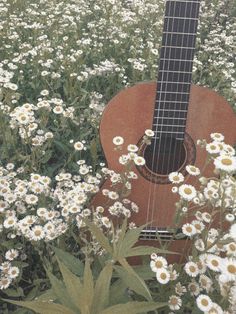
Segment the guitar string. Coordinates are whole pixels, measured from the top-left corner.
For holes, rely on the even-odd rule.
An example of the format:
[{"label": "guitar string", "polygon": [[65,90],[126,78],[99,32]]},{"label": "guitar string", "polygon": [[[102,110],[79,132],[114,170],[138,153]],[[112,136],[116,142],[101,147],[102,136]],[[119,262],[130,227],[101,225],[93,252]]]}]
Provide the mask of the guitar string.
[{"label": "guitar string", "polygon": [[[183,102],[177,105],[177,94],[176,94],[174,107],[175,113],[175,117],[179,117],[173,122],[177,121],[176,126],[177,124],[176,131],[177,137],[175,138],[180,137],[184,136],[184,131],[182,135],[182,130],[180,116],[181,112],[176,110],[179,109],[180,111],[183,107],[187,110],[189,104],[183,105],[184,85],[182,82],[182,88],[180,83],[178,90],[182,95],[179,100]],[[185,63],[182,69],[181,69],[182,65],[180,61],[178,68],[176,83],[180,82],[181,74],[181,70],[183,72],[181,81],[189,82],[186,66],[187,64],[187,55],[186,50],[184,54],[184,49],[180,49],[180,60]],[[188,47],[193,47],[193,40],[190,34],[194,32],[191,29],[191,20],[189,20],[189,25],[186,24],[187,19],[183,19],[183,33],[187,33],[186,38],[185,44],[184,41],[184,36],[182,35],[181,43],[181,47],[185,46]],[[169,169],[170,163],[172,167],[172,171],[175,171],[174,168],[175,161],[179,162],[181,157],[181,147],[179,150],[179,154],[177,151],[178,143],[176,140],[174,143],[174,148],[173,155],[169,154],[168,158],[167,169]],[[193,18],[193,9],[194,5],[191,1],[188,17]],[[187,9],[188,7],[186,3],[184,14],[187,18]],[[173,134],[174,130],[175,126],[172,126],[171,130]],[[186,114],[184,123],[186,123],[187,116]],[[171,151],[171,140],[170,142],[169,147]],[[187,92],[188,86],[186,86],[185,92]],[[181,140],[183,145],[185,139]],[[176,158],[178,154],[178,160]],[[177,170],[179,170],[179,165]],[[188,92],[189,94],[189,89]]]},{"label": "guitar string", "polygon": [[[157,138],[155,138],[154,150],[153,154],[157,161],[159,160],[160,155],[161,151],[161,147],[163,139],[162,133],[163,125],[163,115],[162,113],[161,122],[161,131],[157,132],[159,122],[160,114],[160,110],[158,110],[158,122],[156,128],[156,136],[159,132],[159,147],[157,144]],[[153,187],[152,213],[151,220],[153,224],[154,212],[156,212],[157,198],[155,197],[157,190],[158,186],[156,183]],[[158,106],[160,109],[160,105],[162,98],[162,93],[164,97],[163,102],[164,103],[165,103],[167,94],[164,88],[164,87],[164,83],[161,83],[161,92],[159,95],[159,106]],[[169,75],[169,71],[168,72],[162,72],[161,78],[162,77],[161,81],[163,82],[163,79],[164,73],[166,73],[166,81],[168,81]],[[173,36],[174,27],[174,23],[173,23],[171,28],[172,28],[170,36],[170,42],[172,42]],[[168,58],[167,56],[167,68],[169,69],[170,65],[170,57]],[[171,14],[171,10],[172,4],[171,6],[171,1],[169,1],[169,6],[168,10]],[[174,3],[174,7],[173,14],[175,13],[176,7],[176,2],[177,4],[176,0]],[[168,33],[166,36],[165,42],[167,45],[168,39]],[[168,22],[167,24],[168,24],[167,28],[169,28],[170,18],[167,18]],[[163,67],[164,67],[166,60],[163,61]],[[166,46],[165,48],[165,59],[166,57]],[[171,50],[169,48],[169,57],[170,55]],[[156,157],[156,147],[158,151]],[[156,167],[154,168],[157,168],[157,164],[156,162]],[[164,89],[164,93],[163,94],[163,89]]]},{"label": "guitar string", "polygon": [[[195,48],[197,31],[198,20],[196,20],[199,16],[200,1],[196,1],[195,4],[195,11],[192,7],[191,10],[191,16],[194,15],[195,21],[194,19],[193,22],[193,27],[194,31],[191,33],[195,33],[194,37],[192,39],[190,44]],[[188,103],[187,105],[189,109],[189,104],[191,92],[191,88],[192,72],[193,63],[194,55],[195,49],[192,53],[194,54],[190,56],[192,60],[190,65],[191,69],[191,75],[189,83],[190,83],[188,89],[189,94]],[[179,155],[178,157],[180,161],[180,159],[181,151],[179,151]],[[187,120],[188,111],[186,114],[186,122]],[[189,31],[191,31],[191,28],[189,23]],[[186,70],[186,63],[185,65],[184,70]],[[183,87],[182,85],[182,89],[183,91]],[[185,130],[186,133],[186,128]],[[186,127],[186,123],[185,126]]]},{"label": "guitar string", "polygon": [[[163,157],[161,168],[161,173],[165,173],[164,169],[165,170],[168,171],[169,167],[169,162],[171,158],[171,156],[173,161],[176,155],[176,143],[175,141],[174,148],[174,152],[172,156],[171,155],[172,137],[174,133],[173,132],[173,127],[170,127],[170,134],[166,133],[164,136],[163,152],[165,152],[167,148],[168,148],[167,152],[169,156],[168,157],[167,168],[165,168],[165,164],[166,162]],[[179,95],[179,94],[176,93],[175,96],[172,93],[171,101],[175,101],[175,103],[170,102],[166,104],[164,101],[164,106],[169,108],[168,109],[168,120],[167,121],[168,125],[171,118],[171,117],[175,116],[176,112],[176,107],[177,95]],[[174,59],[173,64],[173,72],[170,83],[171,89],[171,91],[176,92],[176,87],[177,85],[178,87],[178,83],[180,76],[180,72],[181,71],[177,72],[177,78],[175,81],[175,76],[176,76],[175,72],[177,67],[176,66],[176,62]],[[177,18],[182,16],[181,15],[182,9],[180,2],[178,2],[179,6],[179,14],[177,13],[178,9],[174,8],[173,16]],[[172,20],[172,31],[174,30],[174,26],[178,28],[179,23],[179,19],[178,18],[176,23],[173,18]],[[178,35],[175,35],[173,42],[171,40],[171,44],[175,47],[174,44],[178,47]],[[180,60],[182,59],[183,45],[184,35],[182,35],[181,45],[180,52]],[[184,2],[184,17],[187,17],[187,12],[188,4]],[[167,193],[169,193],[170,192],[166,189],[163,196],[163,199],[168,199],[168,197]],[[173,48],[173,49],[175,56],[178,48]],[[186,18],[183,22],[183,30],[185,27]],[[175,110],[171,115],[170,113],[170,108]],[[170,61],[168,64],[168,69],[170,65]],[[166,88],[166,92],[168,93],[168,88]],[[161,124],[164,125],[163,121],[162,119]],[[169,54],[169,59],[171,59],[170,56]],[[169,82],[168,78],[166,81]],[[180,93],[180,98],[181,98],[181,94]],[[192,8],[192,4],[191,2],[191,6]],[[165,99],[166,101],[166,96]],[[168,142],[169,139],[169,144]]]},{"label": "guitar string", "polygon": [[[148,204],[147,207],[148,207],[146,219],[146,223],[150,222],[151,223],[150,227],[152,228],[152,224],[153,224],[151,217],[153,217],[153,213],[152,212],[150,216],[151,207],[151,203],[153,192],[152,190],[153,188],[152,184],[156,185],[154,184],[156,183],[152,183],[155,175],[154,172],[153,167],[154,163],[156,146],[157,126],[156,127],[154,131],[154,137],[152,140],[151,146],[152,145],[154,141],[154,147],[152,155],[152,159],[151,168],[153,172],[151,175],[151,179],[149,182],[148,200]],[[158,110],[157,111],[157,121],[159,120],[159,116],[160,112],[158,109],[159,105],[155,108],[159,101],[157,97],[161,97],[162,89],[162,84],[161,82],[160,87],[158,82],[157,87],[155,102],[154,108]],[[164,47],[163,44],[160,50],[160,56],[163,53],[165,59],[167,44],[167,37],[166,35],[165,42],[163,41]],[[168,16],[167,11],[167,4],[168,0],[166,0],[165,5],[165,15]],[[169,21],[170,21],[167,17],[167,30],[169,27]],[[162,72],[160,82],[163,80],[164,72]],[[158,73],[158,79],[160,76],[159,71]],[[155,109],[154,111],[154,117],[155,115]],[[164,24],[165,22],[165,17],[164,19]],[[161,61],[159,64],[160,65]]]}]

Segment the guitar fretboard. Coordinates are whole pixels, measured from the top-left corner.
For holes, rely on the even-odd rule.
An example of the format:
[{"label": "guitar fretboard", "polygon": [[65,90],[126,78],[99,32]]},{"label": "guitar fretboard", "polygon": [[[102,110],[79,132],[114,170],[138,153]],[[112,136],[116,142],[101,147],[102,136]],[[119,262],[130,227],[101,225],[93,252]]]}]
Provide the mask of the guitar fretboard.
[{"label": "guitar fretboard", "polygon": [[199,0],[183,1],[167,0],[165,13],[161,52],[160,50],[159,70],[158,75],[156,101],[153,122],[153,129],[155,132],[155,138],[160,138],[162,134],[173,136],[178,139],[183,140],[184,138],[188,107],[192,74],[192,70],[194,54],[200,2]]}]

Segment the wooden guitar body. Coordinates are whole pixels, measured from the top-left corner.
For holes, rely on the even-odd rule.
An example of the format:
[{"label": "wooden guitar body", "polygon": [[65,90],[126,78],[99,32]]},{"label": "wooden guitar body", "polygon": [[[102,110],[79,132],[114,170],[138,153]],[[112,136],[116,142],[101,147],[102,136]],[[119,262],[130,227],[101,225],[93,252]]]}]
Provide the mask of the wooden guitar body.
[{"label": "wooden guitar body", "polygon": [[[108,104],[103,114],[100,126],[100,138],[107,162],[108,168],[118,172],[122,171],[123,167],[118,161],[120,155],[127,154],[127,144],[138,144],[146,129],[152,129],[154,107],[156,92],[156,82],[146,82],[137,84],[118,93]],[[192,85],[191,89],[187,120],[185,140],[186,160],[182,167],[184,172],[185,165],[189,163],[193,164],[201,169],[204,167],[206,159],[206,152],[196,145],[197,139],[205,139],[210,143],[210,133],[217,132],[224,134],[226,143],[233,144],[236,142],[236,116],[227,101],[215,92],[203,87]],[[138,226],[153,221],[152,225],[159,228],[171,227],[175,211],[175,203],[178,199],[177,195],[171,191],[173,185],[161,180],[161,176],[157,179],[158,183],[152,182],[145,173],[140,172],[142,166],[133,170],[138,174],[138,179],[132,181],[132,189],[129,199],[137,203],[140,209],[138,213],[132,216],[131,221],[134,221]],[[114,150],[114,145],[112,141],[115,136],[122,136],[125,140],[122,151]],[[106,200],[100,191],[95,197],[93,201],[94,206],[103,206]],[[173,249],[179,251],[183,249],[183,239],[174,241]],[[185,180],[187,183],[194,184],[194,177],[185,174]],[[212,169],[210,166],[202,175],[206,176],[211,174]],[[110,182],[106,181],[101,189],[110,187]]]}]

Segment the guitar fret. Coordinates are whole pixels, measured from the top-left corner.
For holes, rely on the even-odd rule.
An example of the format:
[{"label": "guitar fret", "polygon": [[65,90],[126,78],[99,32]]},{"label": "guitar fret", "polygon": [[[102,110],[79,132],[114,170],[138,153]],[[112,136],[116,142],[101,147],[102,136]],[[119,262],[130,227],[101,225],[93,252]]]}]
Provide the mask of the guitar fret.
[{"label": "guitar fret", "polygon": [[[186,101],[168,101],[164,102],[164,104],[169,103],[180,103],[183,104],[181,103],[185,104],[184,103],[188,104],[190,102]],[[156,103],[159,103],[158,99],[157,101],[156,99]],[[161,102],[163,102],[162,100]]]},{"label": "guitar fret", "polygon": [[181,134],[185,134],[185,132],[181,131],[180,132],[172,131],[166,131],[162,132],[158,130],[154,130],[154,133],[160,133],[158,134],[167,133]]},{"label": "guitar fret", "polygon": [[192,74],[192,72],[186,71],[178,71],[164,70],[159,70],[159,72],[164,72],[177,73],[183,73]]},{"label": "guitar fret", "polygon": [[187,0],[189,1],[179,0],[178,1],[172,0],[166,0],[166,2],[177,2],[190,3],[200,3],[200,1],[191,1]]},{"label": "guitar fret", "polygon": [[193,62],[193,60],[185,59],[177,59],[169,58],[167,59],[163,58],[158,59],[160,60],[163,61],[161,60],[166,61],[180,61],[189,62]]},{"label": "guitar fret", "polygon": [[179,19],[190,20],[194,20],[198,21],[198,18],[184,17],[170,16],[165,16],[165,18]]},{"label": "guitar fret", "polygon": [[169,32],[164,31],[163,34],[171,34],[186,35],[194,35],[195,37],[196,33],[192,33],[178,32],[171,32],[173,31]]},{"label": "guitar fret", "polygon": [[173,112],[186,112],[189,110],[184,110],[170,109],[167,110],[163,108],[157,108],[153,109],[156,111],[160,111]]},{"label": "guitar fret", "polygon": [[179,128],[179,127],[183,128],[184,127],[185,129],[185,124],[184,126],[182,125],[172,125],[158,124],[153,124],[154,126],[163,127],[175,127]]},{"label": "guitar fret", "polygon": [[191,82],[177,82],[163,81],[157,81],[157,83],[165,83],[176,84],[180,84],[191,85]]},{"label": "guitar fret", "polygon": [[195,47],[180,46],[174,46],[166,45],[161,46],[164,48],[167,47],[165,48],[170,48],[177,49],[175,48],[179,49],[177,48],[182,49],[190,49],[195,50]]},{"label": "guitar fret", "polygon": [[164,119],[169,120],[186,120],[186,116],[185,118],[179,117],[171,117],[167,116],[169,117],[163,116],[154,116],[154,119],[158,119],[157,120],[161,119],[163,122]]}]

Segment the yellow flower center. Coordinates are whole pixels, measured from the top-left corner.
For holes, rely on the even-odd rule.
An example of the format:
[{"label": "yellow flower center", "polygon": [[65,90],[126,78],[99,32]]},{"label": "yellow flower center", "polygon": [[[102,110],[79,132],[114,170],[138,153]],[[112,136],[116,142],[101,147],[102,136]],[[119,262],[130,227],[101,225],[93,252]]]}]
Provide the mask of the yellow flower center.
[{"label": "yellow flower center", "polygon": [[218,261],[216,260],[212,260],[211,263],[213,266],[218,267],[219,265]]},{"label": "yellow flower center", "polygon": [[163,267],[163,263],[161,261],[157,261],[156,260],[155,265],[157,268],[162,268]]},{"label": "yellow flower center", "polygon": [[192,232],[192,227],[191,226],[187,226],[186,229],[187,232]]},{"label": "yellow flower center", "polygon": [[231,251],[235,251],[236,249],[236,248],[235,244],[231,243],[229,246],[229,247]]},{"label": "yellow flower center", "polygon": [[190,195],[192,192],[193,191],[189,188],[185,188],[184,191],[186,194]]},{"label": "yellow flower center", "polygon": [[228,273],[235,274],[236,274],[236,266],[232,265],[228,265],[227,268],[227,270],[230,272]]},{"label": "yellow flower center", "polygon": [[207,299],[203,299],[202,298],[201,303],[203,306],[208,306],[209,303]]},{"label": "yellow flower center", "polygon": [[168,277],[167,276],[165,273],[161,273],[160,278],[164,280]]},{"label": "yellow flower center", "polygon": [[196,266],[195,268],[192,264],[189,268],[190,272],[194,273],[196,270]]},{"label": "yellow flower center", "polygon": [[37,236],[40,236],[41,234],[41,230],[37,230],[33,233]]},{"label": "yellow flower center", "polygon": [[227,166],[232,165],[232,160],[227,158],[225,158],[221,160],[222,164]]}]

